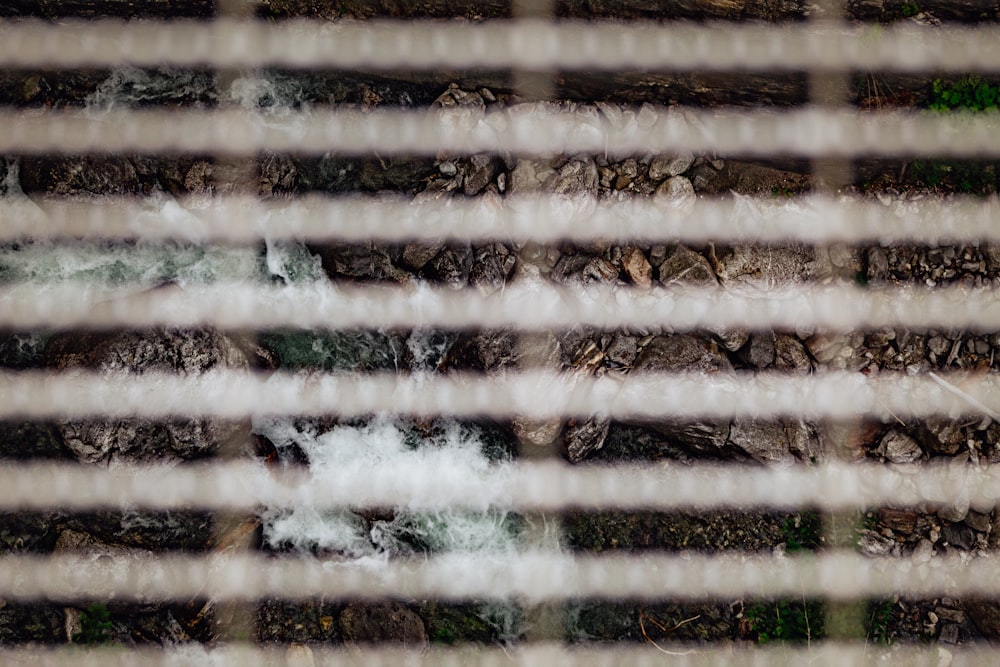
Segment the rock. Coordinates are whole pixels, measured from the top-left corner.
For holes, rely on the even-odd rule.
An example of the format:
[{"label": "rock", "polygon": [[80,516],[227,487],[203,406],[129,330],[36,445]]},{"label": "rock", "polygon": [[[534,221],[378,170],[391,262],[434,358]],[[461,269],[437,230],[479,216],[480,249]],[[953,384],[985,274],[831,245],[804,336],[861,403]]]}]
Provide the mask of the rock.
[{"label": "rock", "polygon": [[731,426],[728,439],[730,445],[762,463],[777,463],[788,462],[797,457],[806,461],[819,459],[822,453],[818,437],[814,429],[800,421],[780,421],[746,420],[736,419]]},{"label": "rock", "polygon": [[515,332],[507,330],[499,331],[463,332],[447,352],[441,364],[443,370],[456,369],[495,372],[514,367],[520,355],[518,336]]},{"label": "rock", "polygon": [[618,279],[619,271],[611,262],[601,257],[594,257],[587,262],[580,274],[580,276],[585,283],[613,283]]},{"label": "rock", "polygon": [[500,243],[492,243],[485,246],[474,248],[472,263],[469,274],[469,283],[487,294],[495,292],[504,286],[512,274],[516,264],[516,258],[511,249]]},{"label": "rock", "polygon": [[734,353],[744,346],[749,339],[750,334],[747,330],[741,329],[730,330],[713,332],[715,336],[726,350]]},{"label": "rock", "polygon": [[621,261],[622,269],[631,282],[640,288],[646,289],[652,286],[652,267],[642,251],[638,248],[634,246],[630,246],[623,253]]},{"label": "rock", "polygon": [[971,597],[962,601],[962,606],[968,617],[984,637],[991,640],[1000,640],[1000,601]]},{"label": "rock", "polygon": [[921,448],[913,438],[906,434],[892,429],[882,439],[877,449],[877,453],[893,463],[911,463],[920,459],[923,455]]},{"label": "rock", "polygon": [[816,277],[815,264],[815,250],[809,246],[789,245],[766,246],[742,244],[734,247],[726,254],[721,257],[717,273],[719,279],[725,286],[746,286],[760,289],[800,282]]},{"label": "rock", "polygon": [[544,187],[546,191],[556,195],[568,196],[587,195],[596,196],[598,188],[599,177],[596,163],[590,158],[575,158],[568,161],[546,180]]},{"label": "rock", "polygon": [[873,286],[880,286],[885,284],[888,278],[889,272],[889,261],[885,251],[880,247],[876,246],[868,249],[866,253],[866,267],[865,272],[869,284]]},{"label": "rock", "polygon": [[675,372],[705,372],[714,373],[734,370],[727,357],[713,344],[692,335],[684,334],[659,336],[654,338],[640,351],[633,368],[633,372],[652,371]]},{"label": "rock", "polygon": [[540,192],[550,178],[554,177],[555,172],[549,161],[530,159],[519,159],[510,173],[509,182],[509,191],[511,195],[520,194],[535,193]]},{"label": "rock", "polygon": [[891,508],[881,508],[878,513],[880,523],[893,530],[905,536],[911,535],[916,528],[918,517],[917,513],[910,510],[903,510]]},{"label": "rock", "polygon": [[451,287],[458,288],[468,285],[472,263],[472,249],[467,245],[449,245],[428,262],[424,269],[425,274],[431,279],[442,282]]},{"label": "rock", "polygon": [[568,255],[564,254],[557,261],[551,272],[552,279],[561,284],[580,283],[586,284],[597,283],[612,283],[618,280],[619,271],[611,262],[601,257],[593,257],[581,254]]},{"label": "rock", "polygon": [[427,637],[423,622],[417,614],[398,602],[384,603],[351,603],[341,613],[339,623],[343,641],[362,643],[387,642],[404,643],[427,643]]},{"label": "rock", "polygon": [[498,170],[498,165],[491,155],[487,154],[475,154],[470,159],[470,163],[463,183],[465,196],[473,196],[478,194],[492,181]]},{"label": "rock", "polygon": [[888,557],[893,555],[894,550],[898,549],[898,544],[894,539],[883,536],[871,530],[862,530],[859,535],[858,544],[861,553],[865,556],[871,558],[881,558]]},{"label": "rock", "polygon": [[480,110],[485,110],[485,100],[480,92],[462,90],[456,83],[451,83],[446,91],[439,96],[432,104],[431,107],[452,108],[464,107]]},{"label": "rock", "polygon": [[678,156],[658,156],[652,159],[649,166],[648,176],[651,181],[658,182],[667,178],[678,176],[688,170],[694,162],[694,156],[690,154],[683,154]]},{"label": "rock", "polygon": [[922,431],[923,436],[922,440],[931,452],[936,454],[953,455],[966,445],[966,437],[959,425],[953,421],[937,418],[932,418],[925,421]]},{"label": "rock", "polygon": [[674,420],[665,420],[651,425],[654,430],[699,455],[706,455],[716,457],[726,455],[728,459],[732,456],[729,443],[730,423],[688,422],[682,422]]},{"label": "rock", "polygon": [[676,245],[659,266],[659,279],[665,286],[676,285],[706,288],[717,286],[715,274],[707,259],[698,253],[682,245]]},{"label": "rock", "polygon": [[390,248],[383,244],[365,243],[355,244],[324,243],[308,245],[309,250],[320,257],[323,270],[331,279],[346,278],[362,281],[370,280],[403,283],[413,279],[412,275],[394,265],[393,258],[389,255]]},{"label": "rock", "polygon": [[942,526],[942,538],[947,541],[950,545],[966,550],[973,548],[976,544],[976,536],[973,530],[969,527],[960,523],[954,523]]},{"label": "rock", "polygon": [[802,343],[793,336],[785,335],[778,335],[775,339],[775,355],[774,368],[780,370],[797,374],[809,374],[812,370],[812,362]]},{"label": "rock", "polygon": [[692,183],[686,178],[682,176],[674,176],[663,182],[655,191],[654,201],[658,204],[687,211],[693,207],[696,200],[696,194]]},{"label": "rock", "polygon": [[[84,366],[102,373],[125,371],[139,373],[155,371],[193,375],[217,368],[249,369],[248,358],[231,340],[215,330],[156,330],[145,332],[128,331],[110,334],[70,333],[54,335],[46,345],[45,356],[49,366],[60,370]],[[164,422],[139,419],[75,420],[58,422],[58,430],[65,445],[79,460],[87,462],[163,462],[197,458],[238,446],[249,438],[249,424],[242,422],[199,419],[177,419]]]},{"label": "rock", "polygon": [[578,463],[585,459],[593,452],[602,448],[608,435],[611,419],[604,417],[596,417],[588,420],[582,424],[570,426],[565,430],[563,438],[566,447],[567,457],[571,463]]},{"label": "rock", "polygon": [[776,355],[776,338],[774,332],[770,332],[755,333],[751,335],[748,345],[744,348],[741,354],[748,364],[752,367],[758,369],[763,369],[769,367],[774,363]]},{"label": "rock", "polygon": [[562,431],[563,425],[562,419],[536,420],[514,417],[511,422],[512,431],[519,443],[533,447],[547,447],[556,441]]},{"label": "rock", "polygon": [[404,246],[401,258],[403,265],[415,271],[422,269],[426,264],[443,250],[445,243],[443,241],[434,243],[410,243]]},{"label": "rock", "polygon": [[281,643],[300,642],[335,641],[340,639],[337,620],[338,606],[319,600],[306,600],[293,602],[280,600],[267,600],[260,603],[256,612],[256,620],[257,638],[259,642],[277,642]]},{"label": "rock", "polygon": [[636,337],[627,335],[617,335],[613,339],[605,352],[605,357],[608,362],[620,367],[631,368],[638,354],[638,346]]}]

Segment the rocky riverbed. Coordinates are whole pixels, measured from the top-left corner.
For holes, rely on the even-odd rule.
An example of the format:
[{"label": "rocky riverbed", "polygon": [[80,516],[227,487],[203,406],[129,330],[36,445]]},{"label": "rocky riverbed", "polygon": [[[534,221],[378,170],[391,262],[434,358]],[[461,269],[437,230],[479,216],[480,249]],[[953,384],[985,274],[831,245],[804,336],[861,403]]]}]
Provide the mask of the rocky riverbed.
[{"label": "rocky riverbed", "polygon": [[[520,280],[541,280],[569,286],[766,288],[804,282],[819,284],[1000,286],[1000,247],[993,245],[835,245],[645,242],[630,239],[541,245],[502,239],[481,243],[318,243],[232,249],[129,242],[86,245],[27,241],[0,247],[0,282],[98,280],[156,286],[196,284],[222,274],[261,282],[431,283],[492,293]],[[477,469],[540,455],[557,455],[576,465],[709,460],[744,465],[807,465],[835,458],[915,464],[946,459],[960,465],[997,464],[1000,426],[989,417],[841,424],[736,419],[722,422],[571,420],[458,423],[449,420],[354,422],[319,416],[280,422],[101,420],[0,423],[0,456],[9,459],[54,459],[98,466],[244,456],[271,465],[369,465],[336,455],[343,443],[393,456],[437,448]],[[7,368],[167,370],[194,374],[215,368],[429,373],[474,370],[490,374],[539,364],[572,374],[621,376],[652,371],[908,372],[960,369],[994,372],[1000,334],[957,330],[779,331],[598,330],[584,327],[528,336],[515,331],[226,331],[0,332],[0,366]],[[738,156],[671,154],[528,157],[505,154],[349,158],[332,154],[319,158],[267,154],[244,163],[205,155],[6,156],[0,159],[0,186],[8,197],[202,197],[244,192],[275,200],[311,193],[403,193],[416,199],[471,198],[496,199],[542,193],[567,201],[649,199],[668,209],[685,210],[701,197],[735,197],[741,215],[759,220],[819,187],[805,162],[781,158],[753,162]],[[0,552],[151,556],[169,550],[205,552],[237,548],[311,552],[322,558],[392,558],[471,546],[441,539],[440,525],[465,525],[467,535],[490,527],[477,548],[515,548],[537,516],[424,516],[400,508],[381,508],[316,518],[265,512],[250,517],[193,512],[8,513],[0,516]],[[493,600],[453,606],[432,600],[394,600],[377,603],[316,599],[296,602],[261,601],[250,610],[222,609],[205,600],[141,606],[102,601],[86,604],[0,602],[0,642],[53,644],[71,641],[107,613],[99,640],[134,645],[224,641],[233,615],[250,616],[258,642],[340,643],[373,641],[513,643],[528,635],[527,610]],[[320,106],[503,109],[540,103],[520,95],[508,73],[389,74],[267,71],[221,77],[214,72],[124,68],[114,71],[0,72],[0,100],[9,106],[48,109],[84,106],[94,113],[125,106],[210,107],[233,103],[283,116]],[[661,550],[775,552],[826,548],[825,518],[806,506],[797,512],[729,511],[690,513],[566,512],[550,547],[585,552]],[[747,600],[619,605],[584,599],[565,606],[562,624],[570,641],[805,641],[822,639],[822,602]],[[609,117],[629,113],[645,103],[801,104],[806,90],[804,77],[746,78],[739,88],[711,78],[650,82],[650,75],[621,74],[602,89],[564,78],[561,99],[540,102],[561,111],[586,109]],[[854,517],[851,540],[865,555],[927,558],[959,552],[995,550],[997,514],[964,507],[870,508]],[[867,601],[860,615],[869,641],[973,644],[1000,637],[1000,612],[993,601],[893,598]],[[861,163],[837,195],[865,198],[893,210],[916,212],[928,202],[961,196],[965,181],[978,197],[995,197],[998,181],[994,163],[943,165],[934,180],[914,163]],[[312,3],[263,3],[276,18],[305,11]],[[780,614],[808,623],[778,632],[769,619]],[[859,84],[854,102],[867,109],[872,101]],[[366,17],[348,8],[337,20]],[[637,5],[620,16],[647,16]],[[976,173],[972,182],[953,175]]]}]

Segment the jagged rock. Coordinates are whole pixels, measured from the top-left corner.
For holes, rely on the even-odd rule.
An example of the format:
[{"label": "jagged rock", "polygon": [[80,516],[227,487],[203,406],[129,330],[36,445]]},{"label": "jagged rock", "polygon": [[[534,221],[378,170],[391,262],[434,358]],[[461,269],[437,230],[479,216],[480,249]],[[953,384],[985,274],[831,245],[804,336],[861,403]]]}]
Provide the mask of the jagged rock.
[{"label": "jagged rock", "polygon": [[409,243],[404,248],[401,257],[401,261],[404,266],[412,270],[417,271],[421,269],[444,249],[445,243],[442,241],[434,243]]},{"label": "jagged rock", "polygon": [[557,261],[551,272],[552,279],[559,283],[566,284],[575,282],[584,283],[610,283],[616,281],[619,273],[617,268],[607,260],[601,257],[593,257],[581,254],[568,255],[564,254]]},{"label": "jagged rock", "polygon": [[544,185],[544,190],[556,195],[568,196],[587,195],[596,196],[598,188],[599,176],[596,164],[591,158],[575,158],[566,162],[556,173],[549,176]]},{"label": "jagged rock", "polygon": [[767,421],[751,419],[737,419],[732,423],[729,433],[729,444],[761,463],[779,463],[792,461],[795,457],[806,460],[817,459],[822,455],[819,439],[814,429],[800,421]]},{"label": "jagged rock", "polygon": [[1000,601],[972,597],[962,600],[962,607],[966,614],[983,636],[991,640],[1000,640]]},{"label": "jagged rock", "polygon": [[653,423],[652,428],[665,436],[670,440],[679,443],[696,454],[717,457],[724,454],[731,454],[729,442],[730,423],[688,422],[680,422],[672,420]]},{"label": "jagged rock", "polygon": [[472,196],[479,194],[492,180],[498,171],[498,164],[490,154],[475,154],[470,159],[468,170],[463,181],[463,190],[465,195]]},{"label": "jagged rock", "polygon": [[323,270],[331,279],[348,278],[363,281],[369,280],[399,282],[407,282],[413,278],[410,274],[394,265],[393,260],[389,253],[390,249],[382,244],[377,245],[372,243],[350,244],[323,243],[308,245],[310,251],[319,256]]},{"label": "jagged rock", "polygon": [[259,605],[256,612],[257,638],[259,642],[277,642],[281,643],[300,642],[335,641],[340,638],[337,620],[338,606],[319,600],[307,600],[294,602],[279,600],[266,600]]},{"label": "jagged rock", "polygon": [[707,259],[698,253],[682,245],[677,245],[666,257],[659,267],[659,279],[665,285],[677,285],[697,287],[712,287],[717,284],[715,274]]},{"label": "jagged rock", "polygon": [[568,459],[573,463],[578,463],[586,458],[593,452],[602,448],[608,435],[611,419],[603,417],[594,417],[581,424],[569,426],[563,435]]},{"label": "jagged rock", "polygon": [[953,455],[966,445],[966,437],[959,425],[950,420],[934,418],[927,420],[924,425],[922,441],[932,453],[949,455]]},{"label": "jagged rock", "polygon": [[736,329],[732,330],[718,331],[712,332],[725,349],[731,352],[736,352],[746,344],[750,336],[750,332],[743,329]]},{"label": "jagged rock", "polygon": [[636,337],[627,335],[617,335],[612,340],[605,352],[605,358],[611,363],[621,367],[631,368],[638,354],[638,342]]},{"label": "jagged rock", "polygon": [[[144,332],[129,331],[110,334],[70,333],[55,335],[47,344],[45,354],[48,365],[61,370],[74,367],[85,367],[101,372],[142,372],[159,371],[193,375],[216,368],[248,369],[249,363],[244,353],[228,338],[213,330],[158,330]],[[87,462],[129,461],[134,462],[160,462],[196,458],[238,445],[249,436],[249,424],[242,422],[199,419],[177,419],[164,422],[134,418],[109,421],[96,419],[59,421],[58,429],[64,444],[79,460]]]},{"label": "jagged rock", "polygon": [[341,612],[339,623],[343,639],[348,642],[368,643],[381,642],[412,643],[424,643],[428,641],[423,621],[417,614],[398,602],[375,603],[354,603],[349,605]]},{"label": "jagged rock", "polygon": [[472,249],[468,246],[448,245],[425,266],[425,271],[428,277],[442,282],[452,287],[459,288],[464,287],[468,284],[472,261]]},{"label": "jagged rock", "polygon": [[623,252],[621,260],[622,269],[626,275],[637,287],[645,289],[651,287],[652,283],[652,268],[641,249],[634,246],[630,246]]},{"label": "jagged rock", "polygon": [[503,330],[499,331],[469,332],[462,333],[446,354],[441,365],[443,370],[451,369],[472,370],[491,372],[503,370],[514,366],[520,356],[518,335],[514,331]]},{"label": "jagged rock", "polygon": [[469,283],[488,294],[501,289],[509,279],[517,263],[516,258],[511,249],[501,243],[494,243],[474,249],[472,264],[469,275]]},{"label": "jagged rock", "polygon": [[714,344],[694,336],[685,334],[656,336],[640,351],[633,368],[633,372],[650,371],[677,372],[709,372],[732,371],[732,366],[728,359]]},{"label": "jagged rock", "polygon": [[546,183],[555,176],[555,171],[549,161],[530,159],[519,159],[510,173],[509,182],[509,192],[513,195],[517,194],[536,193],[542,190]]},{"label": "jagged rock", "polygon": [[774,368],[780,370],[797,374],[809,374],[812,370],[812,364],[809,356],[805,348],[799,340],[792,336],[786,335],[777,335],[774,344],[775,353]]},{"label": "jagged rock", "polygon": [[893,463],[911,463],[920,459],[923,455],[921,448],[913,438],[906,434],[892,429],[882,439],[876,452]]}]

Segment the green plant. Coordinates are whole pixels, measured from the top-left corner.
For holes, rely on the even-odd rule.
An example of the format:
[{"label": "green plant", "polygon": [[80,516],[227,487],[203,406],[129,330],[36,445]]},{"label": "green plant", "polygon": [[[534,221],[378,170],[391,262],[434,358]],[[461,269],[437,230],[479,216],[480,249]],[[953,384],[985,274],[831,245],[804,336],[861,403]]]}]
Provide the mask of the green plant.
[{"label": "green plant", "polygon": [[977,112],[997,110],[1000,103],[1000,86],[992,84],[975,75],[968,75],[955,82],[949,83],[936,78],[932,83],[929,104],[930,109],[943,112],[959,110]]},{"label": "green plant", "polygon": [[907,18],[915,16],[921,12],[920,7],[916,3],[908,2],[903,4],[900,8],[900,12],[903,17]]},{"label": "green plant", "polygon": [[822,523],[820,515],[816,512],[809,511],[787,517],[782,524],[782,533],[786,547],[786,552],[790,553],[814,550],[819,547],[822,536]]},{"label": "green plant", "polygon": [[808,642],[825,637],[823,604],[818,601],[803,601],[782,600],[751,604],[745,609],[744,614],[757,638],[758,643],[763,644],[775,642]]},{"label": "green plant", "polygon": [[870,641],[882,644],[889,644],[893,641],[890,632],[890,623],[896,615],[896,604],[891,598],[869,602],[866,617],[866,638]]},{"label": "green plant", "polygon": [[101,644],[109,641],[113,627],[110,617],[110,613],[106,605],[102,603],[94,603],[81,613],[80,621],[81,625],[81,630],[73,635],[73,642],[80,644]]}]

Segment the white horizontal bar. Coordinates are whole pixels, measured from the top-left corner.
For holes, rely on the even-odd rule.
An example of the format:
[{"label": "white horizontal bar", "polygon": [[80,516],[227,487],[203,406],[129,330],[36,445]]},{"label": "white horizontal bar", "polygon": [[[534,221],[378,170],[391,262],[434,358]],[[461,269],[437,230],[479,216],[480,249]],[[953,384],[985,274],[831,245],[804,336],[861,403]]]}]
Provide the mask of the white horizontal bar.
[{"label": "white horizontal bar", "polygon": [[68,21],[57,24],[29,20],[0,27],[0,65],[8,67],[108,67],[117,65],[243,67],[279,66],[380,69],[507,68],[583,69],[609,71],[626,69],[781,70],[944,71],[961,72],[996,69],[1000,58],[1000,32],[993,26],[935,28],[899,25],[822,28],[800,24],[789,26],[637,22],[500,20],[478,23],[386,20],[357,22],[293,21],[275,23],[221,19],[213,22],[177,21],[166,22]]},{"label": "white horizontal bar", "polygon": [[503,152],[525,155],[593,154],[624,155],[684,152],[755,156],[780,154],[811,158],[832,157],[933,155],[959,157],[986,157],[1000,155],[998,114],[877,113],[813,108],[778,111],[659,109],[646,105],[635,111],[614,107],[581,107],[569,112],[547,104],[521,104],[502,110],[485,112],[467,108],[421,111],[388,110],[364,111],[315,110],[281,122],[263,115],[236,110],[112,111],[99,115],[73,111],[54,112],[38,111],[0,113],[0,153],[181,152],[246,155],[270,151],[317,155],[329,153],[378,155]]},{"label": "white horizontal bar", "polygon": [[583,667],[607,667],[611,665],[651,667],[663,664],[666,650],[671,665],[679,667],[759,667],[763,665],[781,667],[807,664],[813,667],[872,666],[903,664],[914,667],[939,667],[947,654],[947,664],[953,667],[990,667],[995,664],[996,654],[992,649],[952,645],[946,650],[934,645],[881,647],[869,644],[861,645],[811,642],[810,647],[770,646],[716,647],[680,645],[658,641],[658,646],[609,646],[597,644],[571,646],[531,644],[526,646],[450,648],[432,647],[397,648],[367,647],[362,651],[325,648],[315,645],[309,647],[277,648],[242,646],[218,646],[210,649],[192,645],[167,650],[139,648],[124,652],[117,648],[90,648],[54,649],[36,648],[0,650],[0,657],[5,664],[35,667],[109,667],[133,665],[156,667],[178,667],[193,664],[210,664],[216,667],[289,667],[301,665],[302,655],[308,655],[312,664],[333,667],[383,667],[387,665],[432,665],[444,667],[546,667],[559,664]]},{"label": "white horizontal bar", "polygon": [[387,196],[331,198],[312,196],[287,201],[225,196],[211,201],[111,198],[88,201],[57,199],[0,198],[0,241],[28,238],[87,238],[246,242],[291,239],[363,241],[511,240],[546,243],[564,240],[630,239],[699,242],[714,240],[772,242],[900,242],[923,243],[1000,241],[1000,206],[997,199],[927,199],[891,206],[858,199],[809,196],[775,202],[774,198],[697,199],[690,211],[671,207],[652,198],[633,198],[624,201],[525,195],[497,199],[469,198],[412,200]]},{"label": "white horizontal bar", "polygon": [[0,505],[5,511],[59,508],[66,511],[121,507],[173,510],[209,509],[251,512],[262,506],[274,508],[395,507],[424,510],[458,507],[481,511],[493,506],[523,512],[552,512],[570,509],[597,510],[645,509],[654,510],[749,508],[797,509],[805,506],[828,512],[886,506],[947,505],[960,500],[986,512],[1000,500],[1000,466],[972,467],[929,464],[918,467],[831,463],[818,466],[760,467],[727,466],[708,464],[604,467],[532,462],[501,465],[482,475],[471,474],[462,480],[451,476],[447,485],[435,483],[435,470],[383,465],[360,478],[355,472],[268,469],[258,463],[186,464],[168,469],[163,467],[105,469],[75,464],[8,464],[0,469]]},{"label": "white horizontal bar", "polygon": [[471,288],[458,290],[413,283],[402,286],[353,286],[268,287],[243,284],[156,289],[134,294],[125,289],[92,285],[20,283],[0,289],[0,324],[14,329],[87,327],[214,326],[221,328],[317,328],[321,329],[382,328],[492,328],[515,327],[525,330],[566,329],[581,325],[608,328],[689,330],[742,328],[799,330],[817,328],[838,331],[886,327],[1000,330],[1000,294],[994,289],[971,290],[958,287],[869,289],[845,285],[759,288],[679,289],[659,287],[647,290],[628,287],[572,288],[539,282],[514,283],[489,296]]},{"label": "white horizontal bar", "polygon": [[154,558],[116,558],[9,556],[0,558],[0,596],[8,600],[56,599],[77,600],[187,600],[195,598],[251,600],[267,597],[290,599],[321,597],[328,599],[385,598],[460,600],[516,598],[529,604],[592,597],[620,600],[736,599],[746,596],[814,596],[842,600],[889,595],[922,596],[1000,595],[1000,563],[995,556],[972,557],[967,554],[924,562],[907,559],[868,559],[855,553],[835,552],[785,558],[739,555],[570,556],[552,552],[528,552],[513,554],[445,554],[422,560],[398,560],[376,565],[295,557],[277,558],[235,554],[218,557],[158,555]]},{"label": "white horizontal bar", "polygon": [[805,376],[770,373],[667,374],[633,373],[623,379],[537,372],[513,373],[490,378],[479,375],[424,376],[280,373],[267,377],[243,372],[211,371],[199,376],[68,372],[9,372],[0,374],[0,417],[183,417],[210,416],[237,418],[252,415],[290,416],[328,414],[355,417],[381,412],[426,416],[434,415],[547,418],[601,414],[621,419],[658,420],[673,416],[694,420],[792,416],[804,419],[876,417],[881,419],[982,414],[1000,413],[1000,376],[883,374],[870,377],[860,373],[834,372]]},{"label": "white horizontal bar", "polygon": [[193,664],[217,667],[299,667],[305,663],[324,667],[385,667],[389,665],[424,665],[438,667],[549,667],[555,665],[573,665],[577,667],[658,667],[668,661],[672,667],[796,667],[803,665],[814,667],[880,667],[891,664],[901,664],[913,667],[994,667],[997,657],[996,650],[989,647],[962,645],[944,647],[938,644],[881,646],[870,643],[811,642],[808,647],[777,644],[710,646],[658,641],[657,646],[638,644],[588,644],[566,645],[543,643],[497,647],[470,646],[447,648],[436,645],[407,647],[367,646],[362,650],[324,647],[318,644],[275,647],[220,644],[212,647],[190,644],[163,649],[136,647],[124,652],[120,647],[24,648],[0,649],[0,663],[17,667],[188,667]]}]

